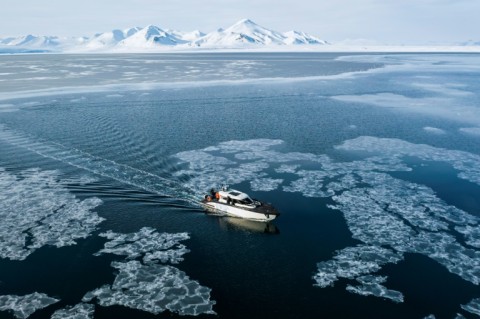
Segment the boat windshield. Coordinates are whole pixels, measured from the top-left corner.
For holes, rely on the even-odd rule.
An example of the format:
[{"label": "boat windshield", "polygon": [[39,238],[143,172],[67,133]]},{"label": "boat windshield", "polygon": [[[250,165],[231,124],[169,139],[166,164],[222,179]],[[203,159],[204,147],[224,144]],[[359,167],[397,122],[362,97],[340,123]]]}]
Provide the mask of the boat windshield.
[{"label": "boat windshield", "polygon": [[229,194],[233,196],[238,196],[242,194],[239,192],[234,191],[230,191]]},{"label": "boat windshield", "polygon": [[249,205],[253,204],[253,201],[248,197],[246,198],[239,202],[241,202],[241,204],[243,204]]}]

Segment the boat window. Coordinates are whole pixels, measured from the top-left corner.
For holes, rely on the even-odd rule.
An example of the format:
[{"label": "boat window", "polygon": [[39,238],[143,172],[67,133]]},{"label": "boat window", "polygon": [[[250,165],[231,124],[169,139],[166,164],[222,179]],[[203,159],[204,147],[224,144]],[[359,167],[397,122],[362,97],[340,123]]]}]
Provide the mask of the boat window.
[{"label": "boat window", "polygon": [[242,193],[232,191],[231,193],[230,191],[230,195],[234,196],[238,196]]},{"label": "boat window", "polygon": [[248,197],[244,199],[240,202],[243,204],[249,205],[253,204],[253,201],[249,198]]}]

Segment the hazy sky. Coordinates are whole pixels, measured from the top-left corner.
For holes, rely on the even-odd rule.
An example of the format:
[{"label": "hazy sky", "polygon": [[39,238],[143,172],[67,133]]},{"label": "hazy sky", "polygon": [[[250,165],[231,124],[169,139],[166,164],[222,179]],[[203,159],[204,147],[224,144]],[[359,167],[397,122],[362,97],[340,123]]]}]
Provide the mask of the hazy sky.
[{"label": "hazy sky", "polygon": [[96,33],[114,29],[153,24],[160,27],[187,31],[198,29],[204,32],[209,32],[221,27],[227,27],[242,18],[248,18],[265,27],[278,31],[301,30],[331,42],[359,38],[375,40],[383,43],[404,44],[451,42],[471,40],[480,41],[480,0],[274,0],[94,0],[1,0],[0,13],[0,37],[22,35],[30,33],[40,35],[78,36],[83,35],[90,36]]}]

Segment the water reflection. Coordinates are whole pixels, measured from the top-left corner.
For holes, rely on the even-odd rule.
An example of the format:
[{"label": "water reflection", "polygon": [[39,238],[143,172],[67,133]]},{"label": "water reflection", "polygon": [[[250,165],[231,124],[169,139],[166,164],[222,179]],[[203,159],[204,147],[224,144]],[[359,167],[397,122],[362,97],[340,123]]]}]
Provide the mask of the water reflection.
[{"label": "water reflection", "polygon": [[261,222],[244,219],[240,218],[230,217],[225,217],[218,218],[220,226],[224,229],[236,229],[256,233],[279,234],[280,232],[277,226],[272,223]]}]

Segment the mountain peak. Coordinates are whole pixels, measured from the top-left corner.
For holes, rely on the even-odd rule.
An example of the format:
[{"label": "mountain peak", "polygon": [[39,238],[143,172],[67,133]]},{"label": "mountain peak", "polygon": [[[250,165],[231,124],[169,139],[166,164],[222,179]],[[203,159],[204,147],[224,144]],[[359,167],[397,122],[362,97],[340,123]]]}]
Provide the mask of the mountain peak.
[{"label": "mountain peak", "polygon": [[25,49],[32,48],[44,48],[52,51],[63,52],[103,51],[126,52],[130,50],[137,50],[163,49],[168,47],[189,48],[195,47],[218,48],[258,48],[262,46],[278,46],[324,44],[328,43],[315,37],[300,31],[293,31],[282,33],[261,26],[250,19],[244,18],[225,29],[221,29],[205,34],[197,30],[188,32],[160,28],[152,24],[142,27],[136,27],[120,30],[115,29],[108,32],[98,33],[91,37],[77,38],[64,38],[29,35],[0,39],[0,45]]},{"label": "mountain peak", "polygon": [[244,24],[249,25],[257,25],[256,23],[251,20],[247,18],[245,18],[240,20],[234,25]]},{"label": "mountain peak", "polygon": [[251,30],[260,29],[264,30],[265,28],[261,26],[249,19],[243,19],[238,21],[225,30],[225,31],[229,31],[231,30],[236,31]]}]

